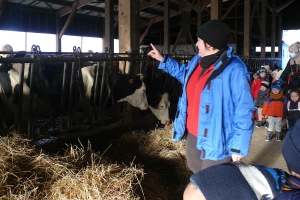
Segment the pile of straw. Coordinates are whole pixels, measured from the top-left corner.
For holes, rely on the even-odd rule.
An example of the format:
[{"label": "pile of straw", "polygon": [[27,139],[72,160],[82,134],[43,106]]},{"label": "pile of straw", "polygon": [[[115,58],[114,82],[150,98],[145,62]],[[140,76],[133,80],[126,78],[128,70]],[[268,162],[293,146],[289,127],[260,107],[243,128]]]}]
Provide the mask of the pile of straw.
[{"label": "pile of straw", "polygon": [[98,155],[92,152],[91,149],[84,150],[81,148],[71,146],[64,156],[53,155],[49,156],[39,151],[29,144],[29,141],[22,138],[19,135],[13,134],[12,137],[0,137],[0,198],[5,199],[98,199],[140,199],[134,192],[136,187],[140,187],[139,184],[144,174],[143,169],[137,166],[129,166],[113,164],[109,163]]},{"label": "pile of straw", "polygon": [[182,193],[187,183],[190,173],[185,164],[184,142],[173,142],[171,139],[171,126],[160,129],[156,129],[147,133],[143,131],[135,131],[122,135],[109,150],[102,154],[99,152],[93,152],[90,144],[80,146],[80,147],[69,145],[63,155],[49,155],[31,145],[29,141],[16,134],[6,137],[0,137],[0,199],[81,199],[160,199],[182,199]]},{"label": "pile of straw", "polygon": [[183,192],[188,182],[191,172],[186,165],[185,146],[185,141],[176,142],[172,141],[172,137],[171,133],[173,126],[165,126],[167,127],[151,130],[149,133],[141,130],[137,131],[133,131],[127,134],[123,134],[118,140],[113,148],[113,152],[110,152],[110,157],[115,159],[118,162],[128,164],[133,161],[136,163],[142,164],[145,174],[142,183],[142,187],[146,197],[153,197],[149,199],[182,199]]}]

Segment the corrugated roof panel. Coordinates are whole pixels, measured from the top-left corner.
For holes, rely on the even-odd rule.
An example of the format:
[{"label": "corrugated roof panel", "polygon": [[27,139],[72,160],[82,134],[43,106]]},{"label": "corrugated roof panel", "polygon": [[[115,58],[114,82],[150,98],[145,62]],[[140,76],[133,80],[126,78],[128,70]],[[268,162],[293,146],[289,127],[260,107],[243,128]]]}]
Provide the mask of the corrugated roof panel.
[{"label": "corrugated roof panel", "polygon": [[164,11],[164,7],[159,5],[154,5],[148,8],[155,9],[158,11]]},{"label": "corrugated roof panel", "polygon": [[[19,3],[23,0],[8,0],[9,3]],[[32,1],[33,0],[31,0],[31,1]]]},{"label": "corrugated roof panel", "polygon": [[[97,12],[93,12],[93,13],[88,14],[91,16],[99,17],[98,13]],[[103,17],[103,15],[100,16]]]},{"label": "corrugated roof panel", "polygon": [[[97,4],[93,5],[96,7],[105,8],[105,3],[100,3],[96,5]],[[92,5],[94,4],[89,4]]]},{"label": "corrugated roof panel", "polygon": [[141,11],[140,12],[140,16],[148,18],[152,18],[158,16],[156,15],[155,15]]},{"label": "corrugated roof panel", "polygon": [[[24,1],[20,4],[25,4],[26,5],[32,2],[34,0],[26,0]],[[11,3],[13,2],[9,1],[7,2]],[[21,1],[20,0],[20,2],[21,2]]]},{"label": "corrugated roof panel", "polygon": [[46,8],[50,9],[44,2],[40,2],[36,4],[35,3],[34,7]]},{"label": "corrugated roof panel", "polygon": [[51,4],[51,7],[55,9],[56,10],[63,8],[65,6],[55,4]]}]

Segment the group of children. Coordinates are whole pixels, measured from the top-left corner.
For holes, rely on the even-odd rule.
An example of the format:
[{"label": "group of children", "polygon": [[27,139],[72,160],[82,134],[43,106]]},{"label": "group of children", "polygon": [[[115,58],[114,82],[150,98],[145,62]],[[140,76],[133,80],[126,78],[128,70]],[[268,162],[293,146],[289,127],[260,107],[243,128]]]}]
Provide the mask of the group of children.
[{"label": "group of children", "polygon": [[[282,80],[279,78],[281,70],[277,70],[273,72],[271,72],[268,65],[266,66],[262,66],[253,76],[254,80],[253,80],[251,85],[252,93],[257,114],[257,123],[256,127],[259,128],[265,125],[267,132],[265,141],[271,141],[275,131],[276,140],[281,142],[282,138],[281,128],[282,120],[287,119],[287,128],[292,128],[299,117],[300,119],[300,92],[299,88],[295,88],[285,92],[283,88]],[[272,75],[272,78],[269,76]]]}]

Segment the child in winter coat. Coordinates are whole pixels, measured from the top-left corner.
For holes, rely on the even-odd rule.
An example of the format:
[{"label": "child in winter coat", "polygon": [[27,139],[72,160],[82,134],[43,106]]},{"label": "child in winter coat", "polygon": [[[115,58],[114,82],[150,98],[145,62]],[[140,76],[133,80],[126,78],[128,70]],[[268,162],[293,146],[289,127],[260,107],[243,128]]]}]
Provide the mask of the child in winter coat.
[{"label": "child in winter coat", "polygon": [[[256,100],[257,100],[260,89],[261,82],[264,80],[267,80],[267,69],[263,66],[261,66],[259,70],[253,75],[253,79],[254,78],[251,84],[251,91],[253,99],[254,104],[255,106]],[[258,113],[257,109],[254,113],[254,119],[257,120],[258,118]]]},{"label": "child in winter coat", "polygon": [[254,79],[251,84],[251,88],[252,94],[254,101],[255,102],[258,97],[259,92],[260,90],[261,82],[265,79],[266,79],[267,74],[267,70],[262,66],[253,76]]},{"label": "child in winter coat", "polygon": [[284,110],[284,115],[288,121],[288,125],[290,129],[291,128],[295,125],[295,123],[300,117],[300,93],[299,89],[291,89],[289,93],[290,95],[290,99],[287,103]]},{"label": "child in winter coat", "polygon": [[268,97],[264,103],[263,107],[262,114],[264,118],[268,118],[269,125],[265,141],[270,141],[272,138],[273,132],[275,129],[276,135],[276,139],[277,141],[281,141],[281,124],[284,112],[284,107],[286,100],[286,99],[283,94],[283,91],[281,85],[281,81],[277,80],[271,84],[271,88],[270,97]]},{"label": "child in winter coat", "polygon": [[262,116],[262,109],[265,101],[267,97],[269,97],[270,90],[269,89],[269,82],[264,80],[264,81],[261,82],[261,85],[257,100],[256,99],[255,107],[257,108],[258,112],[258,121],[256,127],[260,128],[263,124],[264,123],[263,120],[265,120]]}]

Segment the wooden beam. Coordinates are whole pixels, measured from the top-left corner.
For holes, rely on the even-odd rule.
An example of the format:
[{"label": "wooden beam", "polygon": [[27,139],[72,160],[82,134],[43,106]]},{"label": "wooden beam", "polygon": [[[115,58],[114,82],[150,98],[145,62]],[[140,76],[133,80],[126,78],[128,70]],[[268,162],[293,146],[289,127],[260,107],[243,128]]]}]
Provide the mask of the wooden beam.
[{"label": "wooden beam", "polygon": [[153,23],[153,18],[152,21],[151,19],[152,23],[150,23],[144,32],[141,36],[139,42],[140,45],[147,34],[150,28]]},{"label": "wooden beam", "polygon": [[[60,40],[61,39],[64,33],[68,27],[73,18],[78,7],[79,3],[78,1],[75,1],[72,6],[71,12],[70,15],[69,15],[67,20],[59,35]],[[59,15],[60,17],[60,14]]]},{"label": "wooden beam", "polygon": [[140,10],[141,10],[154,5],[164,1],[165,0],[153,0],[149,1],[144,1],[140,3]]},{"label": "wooden beam", "polygon": [[235,0],[235,2],[227,9],[226,13],[222,16],[222,20],[224,20],[228,14],[229,14],[239,1],[240,0]]},{"label": "wooden beam", "polygon": [[276,30],[276,0],[272,0],[272,15],[271,30],[271,57],[274,58],[275,56],[275,46]]},{"label": "wooden beam", "polygon": [[114,16],[114,5],[112,1],[110,0],[105,0],[105,29],[103,49],[103,52],[105,52],[105,48],[109,48],[107,49],[112,53],[114,53]]},{"label": "wooden beam", "polygon": [[244,0],[244,44],[243,55],[246,56],[250,56],[250,10],[251,0]]},{"label": "wooden beam", "polygon": [[286,7],[295,1],[296,0],[290,0],[286,2],[285,2],[277,8],[276,7],[276,12],[279,12]]},{"label": "wooden beam", "polygon": [[[202,0],[202,2],[201,11],[205,10],[205,9],[210,2],[210,0]],[[176,11],[178,10],[172,10],[170,13],[170,17],[173,17],[181,14],[181,11],[180,10]],[[164,20],[164,17],[159,16],[152,18],[154,19],[153,23],[156,23]],[[140,28],[145,27],[147,27],[149,24],[149,22],[144,22],[140,24]],[[189,10],[192,6],[193,5],[189,4],[181,9],[185,10]],[[193,7],[193,9],[196,9],[194,10],[198,11],[197,9],[199,5],[197,2]],[[152,2],[156,1],[154,0],[150,1]]]},{"label": "wooden beam", "polygon": [[261,3],[261,51],[260,55],[261,57],[265,57],[266,38],[266,11],[267,7],[266,6],[267,0],[262,0]]},{"label": "wooden beam", "polygon": [[200,26],[201,28],[202,22],[202,10],[201,12],[202,6],[202,0],[197,0],[196,6],[197,5],[196,7],[197,11],[196,9],[197,15],[197,30],[199,30]]},{"label": "wooden beam", "polygon": [[211,0],[211,6],[210,17],[211,15],[210,19],[215,19],[220,20],[222,16],[222,1],[220,0]]},{"label": "wooden beam", "polygon": [[164,49],[163,49],[165,54],[169,54],[170,52],[170,0],[165,0],[164,3]]},{"label": "wooden beam", "polygon": [[[68,6],[65,7],[59,10],[59,16],[61,17],[68,14],[72,12],[72,8]],[[75,2],[77,2],[78,5],[77,8],[78,9],[90,3],[91,2],[93,1],[91,0],[78,0],[74,2],[73,4],[73,6]]]}]

